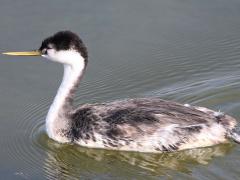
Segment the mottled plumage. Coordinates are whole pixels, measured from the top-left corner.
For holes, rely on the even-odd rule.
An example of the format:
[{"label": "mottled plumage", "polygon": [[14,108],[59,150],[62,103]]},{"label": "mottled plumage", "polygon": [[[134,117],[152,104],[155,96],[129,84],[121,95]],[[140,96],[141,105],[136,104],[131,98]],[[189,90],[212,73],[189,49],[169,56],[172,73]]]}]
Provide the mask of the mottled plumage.
[{"label": "mottled plumage", "polygon": [[141,99],[130,99],[100,104],[87,104],[82,106],[73,112],[72,113],[72,141],[83,146],[131,151],[132,150],[144,152],[149,152],[172,151],[212,145],[225,142],[229,132],[236,124],[236,120],[227,115],[221,117],[215,116],[214,111],[204,108],[191,106],[187,107],[177,103],[163,100],[156,98],[143,98]]},{"label": "mottled plumage", "polygon": [[52,61],[62,63],[64,68],[64,73],[62,82],[46,117],[46,131],[49,137],[61,143],[74,143],[87,147],[129,151],[152,152],[157,152],[174,151],[199,147],[204,147],[226,142],[228,138],[240,143],[240,132],[235,119],[221,112],[216,112],[206,108],[194,106],[188,104],[182,105],[174,102],[166,101],[156,98],[148,98],[121,100],[108,103],[96,104],[86,104],[81,106],[75,110],[72,105],[74,94],[86,68],[88,57],[87,50],[82,40],[75,34],[69,31],[61,31],[44,40],[38,51],[28,52],[7,52],[6,55],[40,55]]}]

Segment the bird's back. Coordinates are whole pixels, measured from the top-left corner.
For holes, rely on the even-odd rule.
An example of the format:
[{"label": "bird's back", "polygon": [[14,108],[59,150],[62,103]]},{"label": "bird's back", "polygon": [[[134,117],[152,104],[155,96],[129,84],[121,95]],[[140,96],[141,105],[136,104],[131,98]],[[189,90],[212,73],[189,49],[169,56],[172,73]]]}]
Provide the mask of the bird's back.
[{"label": "bird's back", "polygon": [[172,151],[212,145],[224,142],[226,141],[226,135],[236,124],[236,120],[230,116],[219,113],[206,108],[178,104],[174,102],[166,101],[156,98],[143,98],[139,99],[130,99],[100,104],[89,104],[82,106],[73,112],[72,116],[73,122],[72,130],[73,140],[77,143],[84,146],[90,147],[111,149],[132,151],[153,152]]}]

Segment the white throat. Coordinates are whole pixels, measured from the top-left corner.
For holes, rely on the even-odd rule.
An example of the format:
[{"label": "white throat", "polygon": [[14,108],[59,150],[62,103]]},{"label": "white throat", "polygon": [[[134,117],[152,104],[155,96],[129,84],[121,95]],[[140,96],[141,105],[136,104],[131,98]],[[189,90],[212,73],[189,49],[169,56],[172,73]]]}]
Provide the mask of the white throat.
[{"label": "white throat", "polygon": [[85,68],[84,58],[78,53],[73,51],[64,52],[58,52],[57,56],[46,57],[50,59],[58,62],[58,57],[62,62],[64,58],[64,73],[63,77],[62,82],[59,88],[52,104],[48,112],[46,119],[46,130],[49,137],[57,141],[62,142],[69,142],[69,137],[68,139],[67,134],[71,129],[71,120],[69,117],[70,112],[71,114],[72,106],[73,94],[75,91]]}]

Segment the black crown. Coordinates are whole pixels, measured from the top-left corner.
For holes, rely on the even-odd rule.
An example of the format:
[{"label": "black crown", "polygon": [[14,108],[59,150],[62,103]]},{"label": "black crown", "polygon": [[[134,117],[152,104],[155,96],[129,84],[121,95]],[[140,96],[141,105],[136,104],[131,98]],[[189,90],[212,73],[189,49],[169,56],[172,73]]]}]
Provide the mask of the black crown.
[{"label": "black crown", "polygon": [[70,31],[60,31],[55,34],[54,35],[47,38],[43,41],[41,46],[39,49],[41,52],[44,48],[45,49],[49,48],[50,43],[57,51],[62,50],[74,49],[74,50],[78,51],[85,60],[86,61],[88,60],[88,56],[87,49],[83,42],[78,35]]}]

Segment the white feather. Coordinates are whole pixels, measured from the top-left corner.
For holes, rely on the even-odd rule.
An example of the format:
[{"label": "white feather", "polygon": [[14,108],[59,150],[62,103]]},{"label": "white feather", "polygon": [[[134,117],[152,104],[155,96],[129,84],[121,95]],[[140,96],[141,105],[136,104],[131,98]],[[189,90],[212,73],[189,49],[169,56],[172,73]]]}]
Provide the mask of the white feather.
[{"label": "white feather", "polygon": [[60,142],[65,142],[69,141],[68,139],[58,135],[58,131],[61,129],[69,129],[69,123],[67,119],[65,119],[64,114],[65,110],[64,107],[63,109],[66,98],[69,94],[71,89],[76,82],[78,78],[82,75],[85,65],[84,62],[84,58],[77,52],[73,50],[59,51],[57,51],[53,49],[49,49],[47,55],[42,55],[45,57],[49,59],[50,60],[64,64],[64,73],[62,82],[59,88],[52,104],[48,112],[46,119],[46,130],[49,137]]}]

